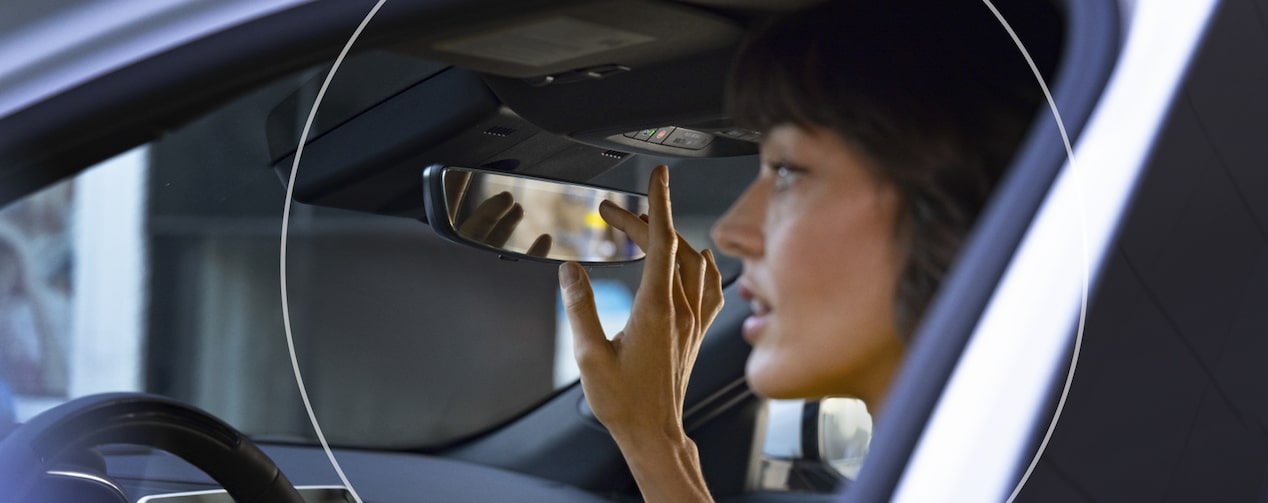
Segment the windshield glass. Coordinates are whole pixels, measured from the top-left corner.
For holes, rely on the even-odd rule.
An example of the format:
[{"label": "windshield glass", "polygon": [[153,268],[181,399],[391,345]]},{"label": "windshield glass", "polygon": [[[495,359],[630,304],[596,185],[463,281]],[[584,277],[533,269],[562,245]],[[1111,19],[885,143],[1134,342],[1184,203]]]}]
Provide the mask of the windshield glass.
[{"label": "windshield glass", "polygon": [[[234,100],[215,111],[68,180],[0,209],[0,419],[22,421],[69,398],[107,391],[147,391],[196,404],[261,440],[315,442],[292,372],[283,328],[279,281],[279,245],[286,186],[273,169],[265,123],[270,110],[322,71],[311,69]],[[288,260],[289,307],[299,364],[321,426],[333,444],[370,447],[423,448],[444,446],[503,423],[576,381],[568,324],[561,311],[555,265],[499,260],[496,256],[442,240],[420,221],[295,203],[291,215]],[[675,223],[695,247],[709,246],[708,228],[753,176],[758,162],[752,157],[688,161],[635,157],[591,182],[643,193],[650,168],[666,162],[673,170]],[[623,326],[641,270],[640,264],[593,269],[601,319],[611,334]],[[739,271],[737,263],[722,264],[727,282]]]}]

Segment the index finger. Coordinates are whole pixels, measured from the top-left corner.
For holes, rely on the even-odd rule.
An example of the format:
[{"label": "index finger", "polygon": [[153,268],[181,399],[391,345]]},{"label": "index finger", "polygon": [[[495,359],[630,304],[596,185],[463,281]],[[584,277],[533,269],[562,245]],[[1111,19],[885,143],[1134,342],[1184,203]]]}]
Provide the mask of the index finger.
[{"label": "index finger", "polygon": [[[661,165],[654,168],[649,184],[649,210],[647,247],[643,248],[646,254],[646,262],[643,273],[642,286],[647,288],[652,292],[670,292],[674,275],[675,257],[677,250],[677,235],[673,226],[669,194],[667,166]],[[667,294],[662,301],[669,303],[671,299]]]},{"label": "index finger", "polygon": [[600,203],[599,212],[604,221],[614,228],[623,232],[641,249],[646,250],[648,246],[648,224],[638,216],[610,201],[605,200]]},{"label": "index finger", "polygon": [[[627,210],[605,200],[600,207],[600,213],[606,222],[614,228],[626,233],[633,242],[646,252],[648,245],[649,227],[647,214],[636,216]],[[675,259],[678,264],[689,264],[699,268],[703,258],[680,233],[676,233],[677,243],[677,251]]]}]

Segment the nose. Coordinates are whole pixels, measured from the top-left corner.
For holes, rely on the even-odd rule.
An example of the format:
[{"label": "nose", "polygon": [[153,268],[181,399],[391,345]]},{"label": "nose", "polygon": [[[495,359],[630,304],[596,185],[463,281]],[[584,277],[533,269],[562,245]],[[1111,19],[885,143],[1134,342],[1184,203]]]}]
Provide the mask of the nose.
[{"label": "nose", "polygon": [[759,185],[760,181],[754,181],[715,224],[710,232],[713,241],[723,253],[742,258],[756,258],[762,255],[764,247],[764,224],[766,199]]}]

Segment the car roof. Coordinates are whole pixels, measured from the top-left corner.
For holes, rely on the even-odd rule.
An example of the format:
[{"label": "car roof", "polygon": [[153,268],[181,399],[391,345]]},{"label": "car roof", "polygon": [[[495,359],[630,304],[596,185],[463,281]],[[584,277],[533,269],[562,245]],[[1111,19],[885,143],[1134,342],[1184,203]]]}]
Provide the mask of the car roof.
[{"label": "car roof", "polygon": [[[270,80],[332,60],[365,13],[367,6],[356,2],[271,1],[186,2],[158,7],[126,2],[110,3],[67,2],[16,11],[0,41],[15,55],[1,68],[7,71],[0,80],[0,139],[0,204],[74,173],[87,166],[150,139]],[[460,7],[433,0],[396,0],[386,3],[357,43],[359,49],[388,46],[405,53],[427,52],[428,41],[460,39],[463,33],[502,29],[516,23],[533,23],[543,15],[582,18],[618,7],[627,12],[643,4],[627,1],[605,2],[595,14],[595,2],[495,1],[464,2]],[[737,42],[741,25],[754,15],[740,12],[741,20],[726,19],[708,10],[663,3],[660,10],[633,20],[668,33],[706,24],[705,37],[671,39],[624,49],[630,59],[643,65]],[[77,31],[79,38],[41,45],[43,49],[22,55],[28,44],[56,37],[67,22],[97,22],[99,26]],[[106,7],[123,16],[105,25],[93,13]],[[682,15],[695,16],[685,25],[680,20]],[[467,57],[467,63],[479,66],[478,58]],[[494,63],[484,70],[506,69]]]}]

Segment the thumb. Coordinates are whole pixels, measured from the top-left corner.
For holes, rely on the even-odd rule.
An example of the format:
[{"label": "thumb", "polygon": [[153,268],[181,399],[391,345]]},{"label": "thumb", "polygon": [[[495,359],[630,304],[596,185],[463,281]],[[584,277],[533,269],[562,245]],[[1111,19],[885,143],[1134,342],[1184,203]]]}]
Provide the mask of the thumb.
[{"label": "thumb", "polygon": [[580,366],[586,361],[607,353],[610,347],[599,320],[593,295],[588,276],[580,265],[572,262],[561,264],[559,271],[559,278],[564,306],[573,334],[575,356]]}]

